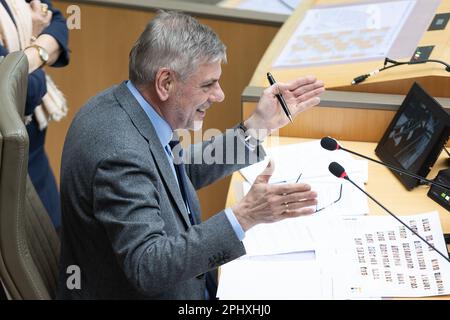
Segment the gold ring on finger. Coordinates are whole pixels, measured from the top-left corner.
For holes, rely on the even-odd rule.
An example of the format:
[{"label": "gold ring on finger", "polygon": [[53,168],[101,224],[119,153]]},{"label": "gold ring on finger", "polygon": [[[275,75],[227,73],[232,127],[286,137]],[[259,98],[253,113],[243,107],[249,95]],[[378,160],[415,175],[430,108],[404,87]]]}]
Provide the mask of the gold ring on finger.
[{"label": "gold ring on finger", "polygon": [[41,12],[45,15],[47,15],[48,11],[48,5],[44,3],[41,3]]}]

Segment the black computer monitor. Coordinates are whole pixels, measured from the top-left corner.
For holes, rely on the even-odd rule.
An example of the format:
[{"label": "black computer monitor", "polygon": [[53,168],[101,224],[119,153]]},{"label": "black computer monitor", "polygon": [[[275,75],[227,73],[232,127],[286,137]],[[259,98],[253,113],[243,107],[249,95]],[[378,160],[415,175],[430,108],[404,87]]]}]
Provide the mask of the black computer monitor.
[{"label": "black computer monitor", "polygon": [[[450,116],[435,99],[428,94],[419,84],[415,82],[383,136],[379,142],[375,151],[377,155],[381,160],[394,166],[423,177],[426,177],[441,152],[449,137],[450,127]],[[409,190],[417,186],[421,182],[417,179],[392,171],[405,186]]]}]

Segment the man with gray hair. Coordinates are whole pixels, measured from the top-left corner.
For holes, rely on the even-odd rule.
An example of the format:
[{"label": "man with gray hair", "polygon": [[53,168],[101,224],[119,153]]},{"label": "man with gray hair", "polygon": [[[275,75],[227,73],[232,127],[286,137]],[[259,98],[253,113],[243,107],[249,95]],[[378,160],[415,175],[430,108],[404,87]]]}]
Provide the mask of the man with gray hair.
[{"label": "man with gray hair", "polygon": [[[237,204],[214,215],[205,221],[200,221],[200,205],[194,191],[250,164],[250,159],[261,160],[265,154],[260,144],[268,134],[289,122],[277,101],[276,94],[283,94],[293,116],[319,103],[318,95],[323,91],[323,83],[312,77],[300,78],[285,84],[273,85],[265,90],[254,113],[245,121],[226,133],[192,147],[189,154],[193,157],[207,148],[229,151],[226,146],[231,144],[236,152],[234,158],[244,154],[245,163],[203,163],[181,162],[182,149],[173,131],[177,129],[199,130],[207,110],[213,103],[224,100],[224,94],[219,84],[222,63],[226,61],[226,48],[213,31],[190,16],[175,12],[159,12],[147,26],[131,50],[129,62],[129,80],[111,88],[94,97],[82,108],[73,121],[67,135],[62,156],[61,187],[63,225],[58,298],[65,299],[196,299],[215,298],[217,267],[246,254],[242,241],[246,231],[260,223],[266,223],[313,213],[317,195],[307,184],[269,185],[268,181],[274,168],[272,162],[256,180],[248,194]],[[77,286],[71,285],[68,267],[79,266],[81,277]]]}]

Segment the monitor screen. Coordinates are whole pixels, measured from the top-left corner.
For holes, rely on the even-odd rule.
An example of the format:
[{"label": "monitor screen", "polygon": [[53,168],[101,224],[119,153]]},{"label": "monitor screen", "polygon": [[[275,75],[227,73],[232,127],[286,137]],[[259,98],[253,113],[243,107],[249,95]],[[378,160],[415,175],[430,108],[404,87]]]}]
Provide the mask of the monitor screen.
[{"label": "monitor screen", "polygon": [[[448,139],[450,126],[450,116],[435,99],[428,95],[422,87],[415,83],[412,87],[377,146],[376,153],[381,160],[394,166],[423,177],[426,177]],[[394,172],[401,181],[408,189],[412,189],[420,183],[418,179]]]}]

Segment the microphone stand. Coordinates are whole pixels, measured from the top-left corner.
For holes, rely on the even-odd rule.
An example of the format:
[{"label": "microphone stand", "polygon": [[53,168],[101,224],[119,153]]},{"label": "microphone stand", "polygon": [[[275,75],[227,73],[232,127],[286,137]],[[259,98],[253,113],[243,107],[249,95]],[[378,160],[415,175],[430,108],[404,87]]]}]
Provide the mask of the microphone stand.
[{"label": "microphone stand", "polygon": [[339,148],[340,149],[355,155],[363,158],[377,163],[387,167],[394,171],[398,172],[398,173],[418,179],[421,182],[426,182],[431,185],[435,185],[439,187],[448,191],[450,191],[449,187],[438,182],[430,180],[412,173],[406,171],[395,167],[391,165],[363,155],[350,150],[345,148],[338,144]]}]

